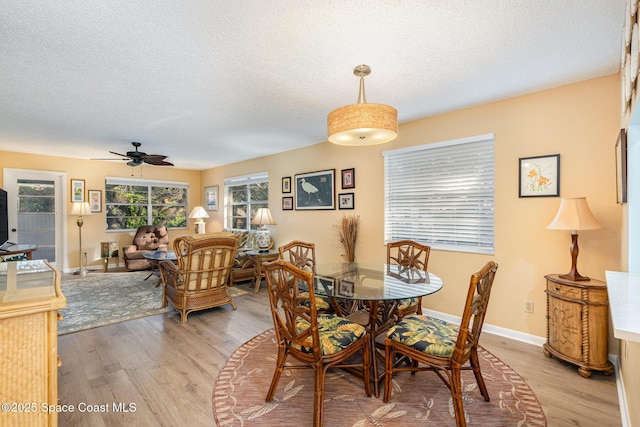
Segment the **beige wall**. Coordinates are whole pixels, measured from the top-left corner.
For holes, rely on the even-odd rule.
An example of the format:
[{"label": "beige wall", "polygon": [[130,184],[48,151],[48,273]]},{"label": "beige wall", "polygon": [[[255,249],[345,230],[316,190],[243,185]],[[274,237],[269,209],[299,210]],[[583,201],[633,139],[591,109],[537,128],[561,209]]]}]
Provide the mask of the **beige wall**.
[{"label": "beige wall", "polygon": [[[460,313],[470,275],[489,259],[495,259],[500,265],[495,284],[487,320],[491,324],[542,337],[546,335],[545,273],[566,273],[570,267],[570,231],[546,230],[546,225],[553,219],[560,202],[559,198],[518,198],[518,158],[559,153],[561,157],[561,197],[586,196],[593,212],[606,229],[579,233],[580,255],[578,265],[581,274],[603,280],[607,269],[621,269],[621,207],[616,203],[614,146],[620,125],[618,77],[614,75],[402,124],[396,141],[382,146],[355,148],[323,143],[297,150],[208,170],[202,176],[203,185],[223,185],[223,178],[267,170],[270,178],[270,207],[278,225],[270,227],[276,246],[297,239],[316,242],[318,262],[338,261],[342,251],[332,226],[345,214],[359,214],[362,225],[356,255],[360,261],[384,261],[386,254],[383,240],[384,178],[382,151],[488,133],[495,133],[496,184],[495,215],[495,256],[452,252],[432,251],[429,268],[445,280],[445,289],[424,300],[427,308],[456,315]],[[281,178],[299,173],[335,168],[337,178],[341,169],[355,167],[355,190],[341,190],[338,177],[337,193],[354,191],[355,195],[355,211],[281,211]],[[208,220],[211,231],[223,228],[223,211]],[[534,314],[523,313],[524,299],[534,300]]]},{"label": "beige wall", "polygon": [[[103,195],[103,207],[102,212],[93,214],[89,217],[85,217],[82,231],[83,245],[83,252],[87,253],[87,264],[89,268],[100,268],[102,264],[100,257],[100,241],[114,241],[119,243],[119,247],[132,243],[134,232],[105,232],[105,220],[104,200],[105,177],[139,178],[143,179],[188,182],[191,188],[196,190],[191,192],[190,199],[190,208],[201,203],[203,195],[201,190],[200,172],[150,166],[140,166],[133,169],[122,162],[94,161],[61,157],[46,156],[0,151],[0,169],[6,168],[32,170],[59,171],[67,172],[67,185],[70,186],[70,179],[85,179],[85,190],[101,190]],[[66,252],[68,264],[64,266],[57,265],[59,269],[74,269],[78,267],[79,253],[78,228],[76,222],[76,217],[67,216]],[[187,233],[188,229],[170,231],[171,238]],[[4,186],[2,173],[0,173],[0,187]],[[66,207],[68,213],[71,208],[71,202]],[[189,228],[193,224],[189,219]]]}]

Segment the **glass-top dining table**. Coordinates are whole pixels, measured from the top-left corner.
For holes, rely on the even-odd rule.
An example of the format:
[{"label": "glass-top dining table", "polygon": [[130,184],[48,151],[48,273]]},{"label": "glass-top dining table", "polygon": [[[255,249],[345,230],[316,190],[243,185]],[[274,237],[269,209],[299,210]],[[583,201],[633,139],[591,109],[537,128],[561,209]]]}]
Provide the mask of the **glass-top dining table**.
[{"label": "glass-top dining table", "polygon": [[439,291],[443,286],[443,280],[432,273],[418,269],[391,264],[375,263],[355,263],[318,264],[315,269],[315,293],[327,295],[338,315],[349,318],[355,322],[367,327],[372,351],[372,373],[375,396],[379,395],[379,385],[384,375],[384,363],[382,373],[378,368],[377,359],[384,360],[384,355],[376,347],[376,338],[394,324],[394,313],[400,300],[423,297]]}]

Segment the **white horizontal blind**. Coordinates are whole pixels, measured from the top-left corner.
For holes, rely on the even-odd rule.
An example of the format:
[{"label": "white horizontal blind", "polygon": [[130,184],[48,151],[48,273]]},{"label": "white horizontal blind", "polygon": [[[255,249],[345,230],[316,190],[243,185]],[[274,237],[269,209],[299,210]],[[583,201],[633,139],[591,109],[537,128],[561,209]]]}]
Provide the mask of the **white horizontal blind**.
[{"label": "white horizontal blind", "polygon": [[494,253],[494,134],[480,136],[384,152],[385,186],[385,242],[410,239],[429,245],[434,249],[484,253]]}]

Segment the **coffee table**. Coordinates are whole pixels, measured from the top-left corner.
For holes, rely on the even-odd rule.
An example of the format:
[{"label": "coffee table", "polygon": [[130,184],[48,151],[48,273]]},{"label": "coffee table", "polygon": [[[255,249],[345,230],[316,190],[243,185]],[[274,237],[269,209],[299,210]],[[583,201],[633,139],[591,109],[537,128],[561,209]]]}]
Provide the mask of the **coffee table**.
[{"label": "coffee table", "polygon": [[152,272],[143,280],[146,280],[153,275],[159,277],[158,284],[157,282],[156,287],[160,285],[162,281],[158,265],[160,261],[167,260],[172,261],[176,264],[177,259],[176,255],[174,251],[166,250],[157,250],[153,251],[149,251],[142,254],[150,263],[152,267]]}]

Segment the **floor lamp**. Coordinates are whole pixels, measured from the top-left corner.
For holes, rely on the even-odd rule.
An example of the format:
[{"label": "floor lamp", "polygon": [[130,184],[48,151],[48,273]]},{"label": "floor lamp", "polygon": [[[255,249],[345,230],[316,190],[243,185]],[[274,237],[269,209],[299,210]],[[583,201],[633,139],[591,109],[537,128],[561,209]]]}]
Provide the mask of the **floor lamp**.
[{"label": "floor lamp", "polygon": [[85,276],[88,272],[83,264],[82,257],[82,236],[83,216],[87,216],[91,214],[90,206],[88,202],[72,202],[72,207],[70,215],[74,216],[78,216],[77,224],[79,231],[79,269],[72,274],[77,275]]}]

